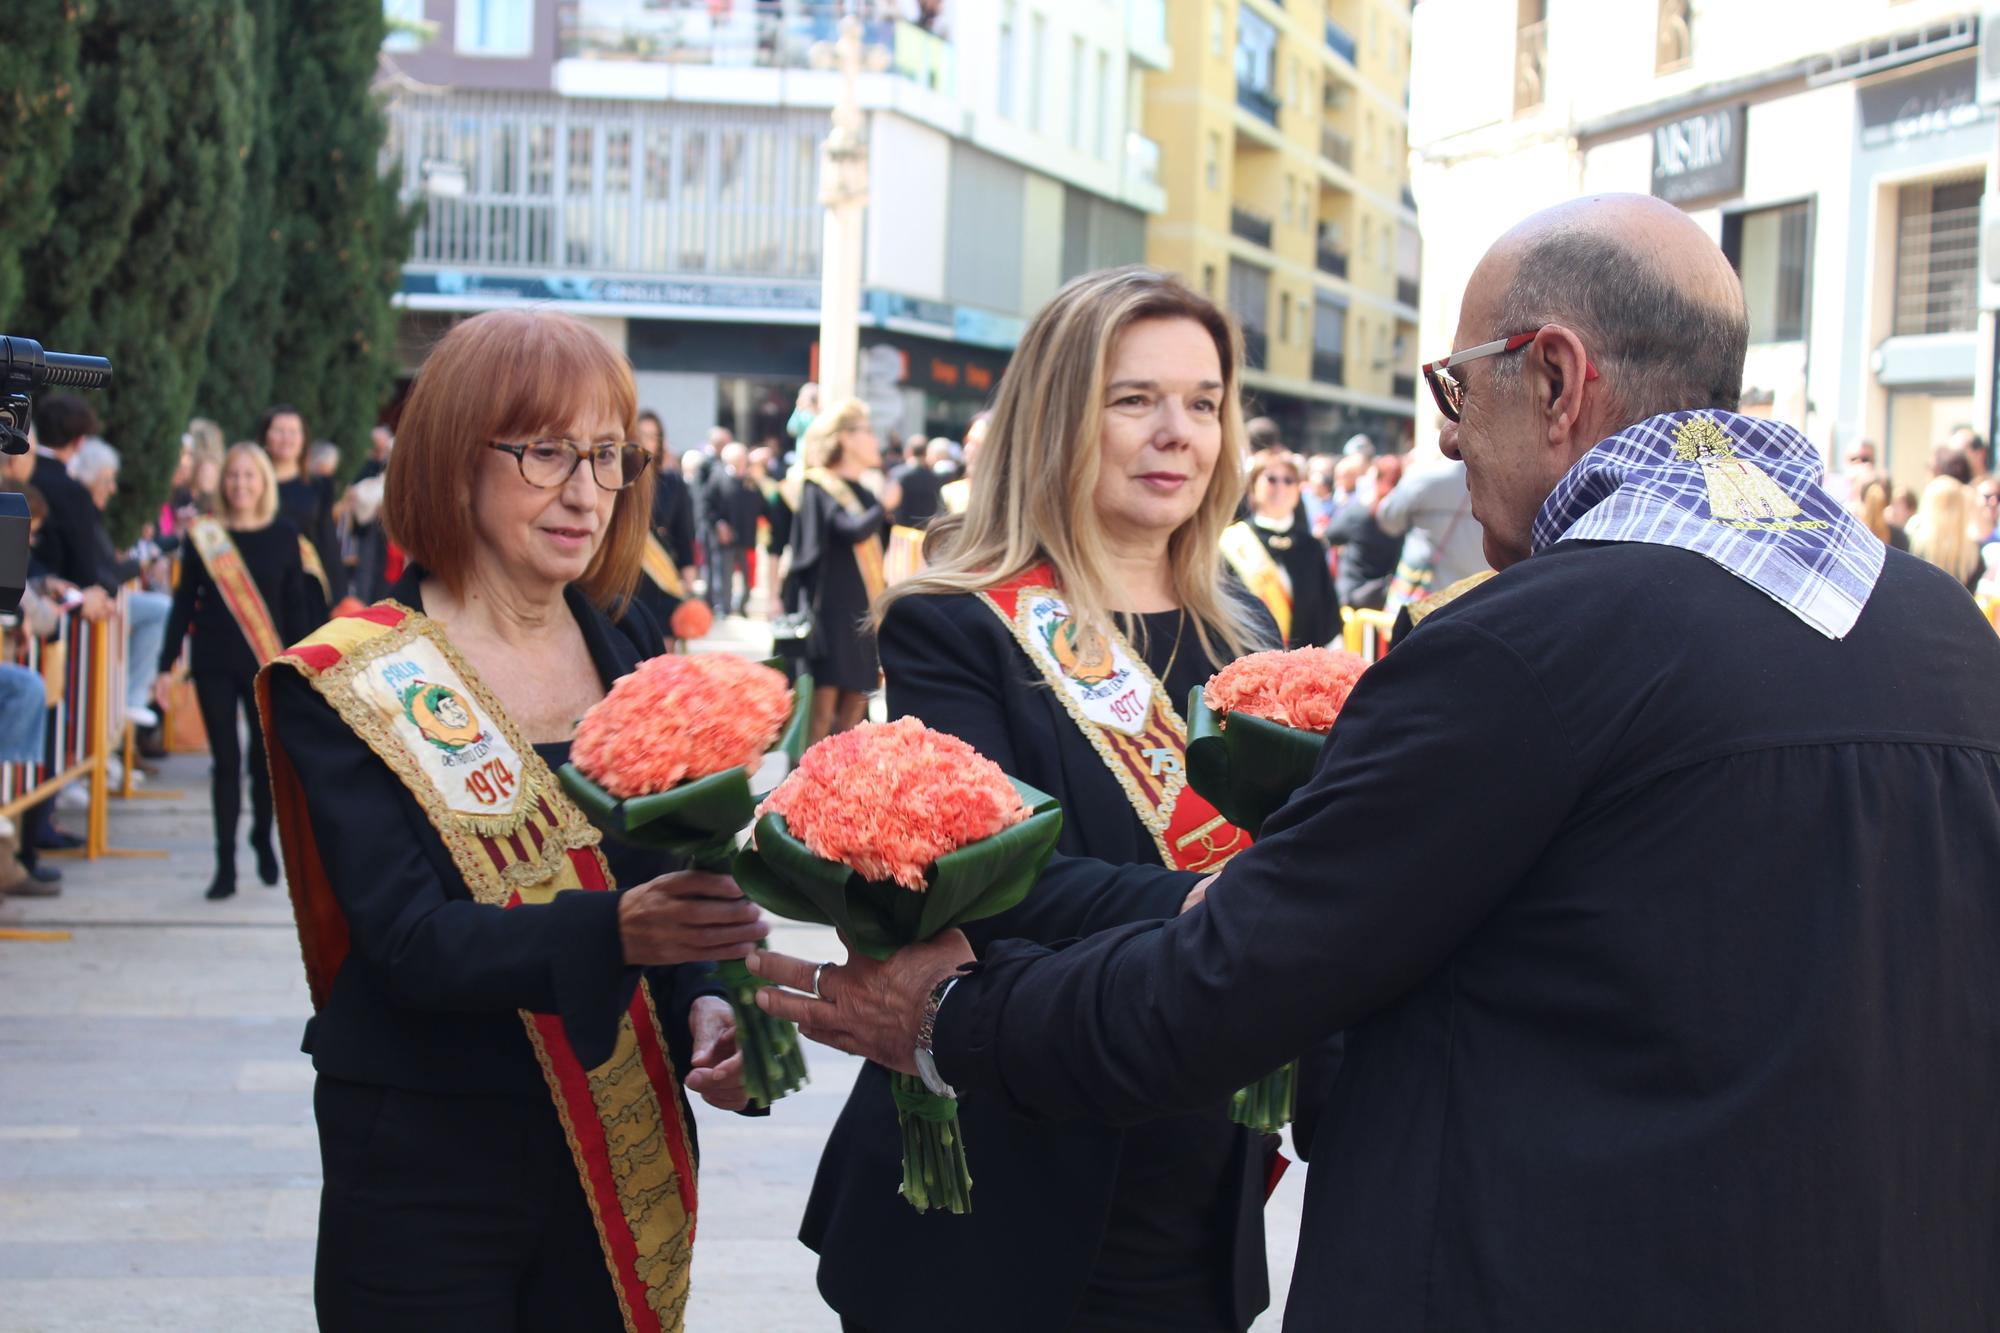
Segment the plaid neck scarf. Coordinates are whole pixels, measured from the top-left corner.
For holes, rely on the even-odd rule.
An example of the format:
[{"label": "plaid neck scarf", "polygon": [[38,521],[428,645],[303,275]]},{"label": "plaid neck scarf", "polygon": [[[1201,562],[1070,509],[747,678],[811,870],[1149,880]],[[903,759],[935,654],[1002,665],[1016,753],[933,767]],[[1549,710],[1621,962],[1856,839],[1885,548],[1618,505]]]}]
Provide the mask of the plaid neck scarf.
[{"label": "plaid neck scarf", "polygon": [[1532,545],[1537,554],[1561,540],[1645,542],[1696,551],[1769,595],[1827,637],[1841,639],[1852,629],[1883,568],[1886,548],[1822,488],[1823,467],[1816,451],[1798,431],[1779,423],[1721,411],[1670,412],[1639,423],[1597,444],[1573,465],[1545,502],[1533,526]]}]

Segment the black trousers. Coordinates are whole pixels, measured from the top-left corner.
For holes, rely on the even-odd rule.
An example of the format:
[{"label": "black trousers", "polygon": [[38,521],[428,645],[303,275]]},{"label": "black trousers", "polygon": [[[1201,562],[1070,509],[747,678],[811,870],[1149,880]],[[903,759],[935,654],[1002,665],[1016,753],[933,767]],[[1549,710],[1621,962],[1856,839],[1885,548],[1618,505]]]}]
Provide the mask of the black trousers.
[{"label": "black trousers", "polygon": [[240,804],[241,778],[246,764],[238,740],[237,713],[247,715],[250,751],[248,758],[251,791],[253,843],[261,845],[269,840],[272,827],[272,797],[263,738],[254,696],[254,677],[225,674],[195,674],[192,679],[213,760],[212,799],[218,868],[233,869]]},{"label": "black trousers", "polygon": [[320,1075],[314,1097],[324,1175],[315,1274],[315,1305],[322,1333],[433,1333],[438,1330],[476,1330],[480,1333],[618,1333],[624,1325],[590,1212],[551,1100],[429,1093],[349,1082]]}]

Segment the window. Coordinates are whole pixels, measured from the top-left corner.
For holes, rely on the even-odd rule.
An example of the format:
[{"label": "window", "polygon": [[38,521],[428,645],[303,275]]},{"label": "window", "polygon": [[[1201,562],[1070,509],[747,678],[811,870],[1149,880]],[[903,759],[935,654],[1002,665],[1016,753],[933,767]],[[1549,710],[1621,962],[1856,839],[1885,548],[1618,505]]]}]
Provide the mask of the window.
[{"label": "window", "polygon": [[1727,215],[1723,222],[1723,249],[1741,277],[1748,315],[1750,344],[1789,342],[1803,340],[1811,259],[1812,224],[1811,204],[1802,202],[1781,207]]},{"label": "window", "polygon": [[1288,173],[1283,177],[1282,208],[1282,219],[1289,226],[1293,221],[1295,201],[1295,186],[1294,177]]},{"label": "window", "polygon": [[1243,330],[1247,368],[1262,369],[1266,362],[1267,323],[1269,306],[1269,270],[1231,259],[1229,266],[1227,306],[1236,317]]},{"label": "window", "polygon": [[1226,40],[1226,12],[1223,4],[1219,0],[1210,7],[1210,46],[1212,54],[1219,57],[1225,54]]},{"label": "window", "polygon": [[1219,160],[1221,148],[1220,134],[1211,131],[1207,137],[1206,157],[1204,171],[1205,182],[1209,190],[1220,190],[1219,171]]},{"label": "window", "polygon": [[1279,301],[1279,325],[1278,340],[1282,343],[1289,343],[1292,338],[1292,296],[1288,293],[1281,293]]},{"label": "window", "polygon": [[455,15],[455,51],[461,55],[488,57],[524,57],[533,53],[532,21],[534,9],[532,0],[457,0]]},{"label": "window", "polygon": [[383,0],[384,18],[392,26],[383,44],[383,50],[395,53],[408,53],[420,49],[422,42],[413,26],[424,21],[424,0]]},{"label": "window", "polygon": [[1014,0],[1007,0],[1001,11],[999,23],[999,46],[996,76],[996,110],[1003,119],[1015,119],[1015,105],[1014,96],[1017,60],[1017,27]]},{"label": "window", "polygon": [[1523,115],[1543,106],[1548,62],[1547,35],[1547,0],[1518,0],[1515,54],[1514,103],[1515,115]]},{"label": "window", "polygon": [[1028,57],[1028,114],[1032,128],[1038,131],[1044,130],[1046,120],[1041,71],[1047,66],[1047,26],[1045,16],[1036,12],[1031,19],[1031,39]]},{"label": "window", "polygon": [[1980,176],[1908,185],[1900,189],[1894,334],[1899,335],[1969,332],[1977,328],[1977,238],[1983,180]]},{"label": "window", "polygon": [[1204,264],[1202,268],[1202,293],[1212,300],[1216,294],[1216,270],[1214,264]]},{"label": "window", "polygon": [[1344,354],[1346,309],[1337,303],[1326,299],[1318,299],[1314,306],[1312,336],[1312,378],[1317,381],[1336,385],[1344,383]]},{"label": "window", "polygon": [[1070,66],[1068,142],[1072,149],[1081,150],[1083,145],[1085,101],[1084,94],[1084,77],[1086,62],[1084,43],[1079,35],[1071,38]]},{"label": "window", "polygon": [[1116,122],[1111,96],[1111,85],[1108,53],[1099,50],[1096,59],[1095,87],[1096,91],[1095,104],[1097,111],[1096,157],[1101,161],[1110,161],[1112,157],[1111,144],[1112,130]]},{"label": "window", "polygon": [[1239,9],[1235,64],[1235,70],[1239,88],[1261,96],[1267,102],[1276,104],[1275,75],[1276,51],[1278,36],[1277,30],[1260,16],[1246,9]]},{"label": "window", "polygon": [[1684,68],[1692,62],[1691,0],[1659,0],[1656,40],[1656,73],[1663,74]]}]

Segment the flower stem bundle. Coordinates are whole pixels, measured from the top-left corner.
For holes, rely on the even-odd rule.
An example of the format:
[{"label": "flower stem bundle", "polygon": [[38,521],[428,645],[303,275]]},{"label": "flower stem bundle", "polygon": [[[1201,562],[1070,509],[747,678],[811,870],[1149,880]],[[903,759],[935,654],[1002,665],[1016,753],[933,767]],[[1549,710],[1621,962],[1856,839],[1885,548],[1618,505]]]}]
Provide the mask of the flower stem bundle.
[{"label": "flower stem bundle", "polygon": [[[572,799],[610,836],[684,857],[694,869],[729,874],[739,833],[755,815],[749,772],[775,744],[796,759],[803,743],[813,682],[803,677],[795,689],[773,668],[725,654],[656,657],[622,679],[581,721],[571,758],[559,775]],[[796,1025],[769,1015],[755,1004],[755,991],[765,983],[737,960],[717,964],[716,974],[733,1011],[747,1097],[757,1108],[770,1105],[809,1080]]]},{"label": "flower stem bundle", "polygon": [[[1005,911],[1024,899],[1054,848],[1063,818],[1053,799],[1008,777],[964,742],[907,718],[890,724],[866,724],[819,742],[760,809],[751,844],[736,856],[735,876],[744,893],[777,916],[835,926],[853,950],[879,960],[941,931]],[[919,1211],[968,1212],[972,1183],[954,1098],[935,1094],[919,1079],[891,1072],[890,1081],[904,1140],[902,1196]]]},{"label": "flower stem bundle", "polygon": [[[1268,819],[1311,779],[1333,725],[1367,662],[1342,650],[1311,648],[1252,654],[1230,663],[1190,696],[1188,713],[1187,782],[1230,822],[1258,837]],[[1258,1132],[1275,1133],[1293,1118],[1297,1092],[1297,1063],[1292,1061],[1235,1094],[1231,1107],[1232,1119]]]}]

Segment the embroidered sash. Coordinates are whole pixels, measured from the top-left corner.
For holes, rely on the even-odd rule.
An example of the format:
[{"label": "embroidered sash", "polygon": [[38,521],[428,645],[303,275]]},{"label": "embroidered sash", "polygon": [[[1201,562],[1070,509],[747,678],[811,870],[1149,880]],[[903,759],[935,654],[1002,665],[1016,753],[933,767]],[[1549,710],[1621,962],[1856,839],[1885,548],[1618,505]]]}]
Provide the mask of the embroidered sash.
[{"label": "embroidered sash", "polygon": [[[880,541],[871,536],[854,544],[852,548],[863,579],[869,602],[873,603],[887,585],[882,546]],[[863,513],[866,508],[845,480],[823,468],[809,468],[804,474],[804,479],[817,485],[831,496],[850,515]]]},{"label": "embroidered sash", "polygon": [[1252,842],[1248,833],[1226,822],[1207,801],[1185,783],[1186,726],[1160,682],[1120,635],[1081,634],[1056,590],[1053,570],[1043,565],[981,595],[981,599],[999,616],[1118,782],[1168,867],[1203,872],[1215,871]]},{"label": "embroidered sash", "polygon": [[[322,1004],[348,950],[347,929],[318,852],[299,774],[271,722],[269,682],[279,666],[301,673],[420,802],[477,902],[497,908],[546,903],[562,892],[611,890],[613,877],[597,846],[599,836],[434,622],[396,603],[388,602],[334,620],[275,660],[257,679],[278,822],[313,1003]],[[556,1015],[521,1011],[521,1019],[553,1097],[589,1203],[627,1333],[672,1333],[683,1328],[697,1209],[696,1179],[670,1055],[647,986],[640,984],[622,1018],[611,1058],[592,1070],[582,1067]]]},{"label": "embroidered sash", "polygon": [[926,535],[925,530],[898,524],[892,527],[884,563],[885,583],[893,585],[916,575],[925,568],[923,545]]},{"label": "embroidered sash", "polygon": [[677,599],[685,600],[688,595],[681,573],[656,535],[648,530],[642,554],[642,568],[644,573],[660,590]]},{"label": "embroidered sash", "polygon": [[197,519],[188,535],[221,599],[251,649],[260,668],[278,656],[285,648],[268,608],[227,528],[211,518]]},{"label": "embroidered sash", "polygon": [[1227,527],[1221,535],[1220,547],[1225,558],[1249,591],[1265,604],[1276,621],[1281,639],[1290,642],[1293,605],[1288,575],[1273,558],[1249,522],[1239,521]]},{"label": "embroidered sash", "polygon": [[316,580],[329,605],[331,604],[331,584],[317,548],[309,538],[301,535],[299,541],[301,560],[307,574]]}]

